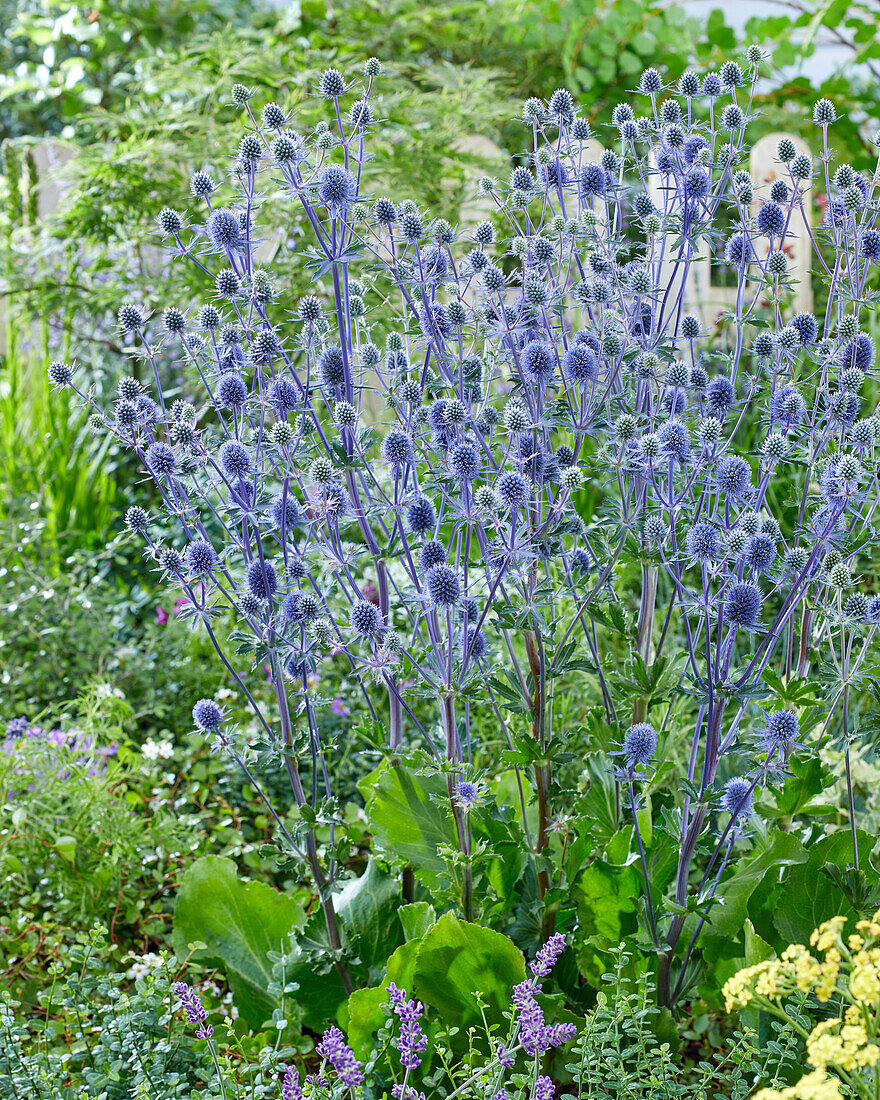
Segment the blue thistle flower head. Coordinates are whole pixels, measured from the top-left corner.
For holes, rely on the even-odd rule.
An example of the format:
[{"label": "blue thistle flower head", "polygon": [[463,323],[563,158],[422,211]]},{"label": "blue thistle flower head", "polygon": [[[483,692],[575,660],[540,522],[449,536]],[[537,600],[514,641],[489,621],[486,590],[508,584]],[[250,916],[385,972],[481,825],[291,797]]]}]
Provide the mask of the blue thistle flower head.
[{"label": "blue thistle flower head", "polygon": [[521,359],[524,369],[542,383],[546,381],[554,371],[556,364],[556,358],[553,350],[547,342],[542,340],[531,340],[525,346],[521,354]]},{"label": "blue thistle flower head", "polygon": [[356,177],[348,170],[341,165],[328,165],[320,171],[318,178],[318,197],[320,202],[334,212],[347,209],[356,202],[358,189]]},{"label": "blue thistle flower head", "polygon": [[281,492],[273,498],[270,508],[270,513],[273,525],[278,530],[285,528],[289,530],[300,525],[302,521],[302,513],[298,502],[289,490],[286,495]]},{"label": "blue thistle flower head", "polygon": [[810,312],[803,312],[796,315],[791,322],[792,327],[797,331],[801,345],[806,346],[816,343],[818,332],[818,327],[816,319]]},{"label": "blue thistle flower head", "polygon": [[258,599],[265,602],[273,596],[277,589],[277,575],[272,564],[264,560],[257,559],[250,563],[246,571],[248,591]]},{"label": "blue thistle flower head", "polygon": [[135,532],[142,533],[146,531],[149,525],[149,514],[141,507],[136,505],[130,507],[125,514],[125,524],[128,529]]},{"label": "blue thistle flower head", "polygon": [[231,253],[240,250],[244,243],[240,217],[236,211],[226,208],[221,208],[212,212],[209,216],[206,227],[207,234],[215,249],[219,252]]},{"label": "blue thistle flower head", "polygon": [[436,513],[432,502],[425,497],[420,497],[410,503],[407,510],[407,520],[410,531],[418,536],[434,530],[436,523]]},{"label": "blue thistle flower head", "polygon": [[370,640],[376,637],[382,630],[382,617],[378,608],[368,600],[359,600],[352,607],[349,620],[350,626],[355,635],[366,640]]},{"label": "blue thistle flower head", "polygon": [[582,166],[579,175],[579,189],[582,196],[587,199],[594,196],[604,196],[608,186],[608,176],[602,165],[596,162],[591,162]]},{"label": "blue thistle flower head", "polygon": [[727,377],[721,376],[712,380],[707,390],[707,408],[712,415],[723,418],[736,399],[736,393],[733,383]]},{"label": "blue thistle flower head", "polygon": [[748,630],[755,629],[759,624],[763,599],[760,589],[756,585],[746,582],[734,583],[729,589],[725,603],[725,614],[728,621],[734,625]]},{"label": "blue thistle flower head", "polygon": [[756,224],[758,231],[763,235],[769,238],[781,236],[785,226],[786,218],[784,211],[777,203],[771,201],[764,204],[757,213]]},{"label": "blue thistle flower head", "polygon": [[215,733],[220,729],[225,717],[222,708],[212,699],[201,699],[194,704],[193,711],[193,717],[196,727],[205,732]]},{"label": "blue thistle flower head", "polygon": [[755,259],[754,247],[748,234],[741,232],[734,232],[726,242],[724,256],[726,263],[733,267],[741,268]]},{"label": "blue thistle flower head", "polygon": [[344,362],[342,350],[338,345],[332,345],[324,348],[318,359],[318,364],[322,385],[329,390],[342,386],[344,381]]},{"label": "blue thistle flower head", "polygon": [[763,728],[759,731],[761,745],[768,752],[795,747],[799,731],[799,723],[797,714],[789,709],[770,713],[764,712],[764,721]]},{"label": "blue thistle flower head", "polygon": [[218,403],[224,408],[239,410],[243,408],[247,400],[247,389],[241,377],[237,374],[230,372],[223,375],[218,381],[216,390]]},{"label": "blue thistle flower head", "polygon": [[297,408],[299,403],[298,392],[294,384],[290,379],[284,378],[280,378],[274,384],[272,388],[273,399],[281,412],[292,411]]},{"label": "blue thistle flower head", "polygon": [[762,575],[769,571],[776,559],[776,547],[775,542],[771,536],[765,533],[759,533],[752,537],[747,544],[745,556],[746,563],[755,575]]},{"label": "blue thistle flower head", "polygon": [[657,436],[667,453],[673,456],[681,463],[686,463],[690,457],[690,434],[686,426],[682,421],[675,419],[669,419],[662,424],[657,432]]},{"label": "blue thistle flower head", "polygon": [[657,747],[657,732],[651,724],[644,722],[633,725],[625,734],[622,743],[622,754],[630,767],[647,764],[653,756]]},{"label": "blue thistle flower head", "polygon": [[506,505],[520,507],[528,500],[529,492],[529,486],[527,481],[522,475],[515,471],[507,471],[499,477],[495,487],[498,496]]},{"label": "blue thistle flower head", "polygon": [[175,472],[178,464],[177,454],[171,446],[161,441],[157,441],[149,446],[146,453],[146,464],[154,474],[167,476]]},{"label": "blue thistle flower head", "polygon": [[450,467],[461,480],[471,481],[478,475],[482,467],[480,456],[475,446],[467,440],[450,449],[449,460]]},{"label": "blue thistle flower head", "polygon": [[419,567],[421,572],[425,573],[438,564],[445,563],[447,559],[447,555],[446,550],[442,543],[435,539],[432,539],[425,542],[421,549],[419,556]]},{"label": "blue thistle flower head", "polygon": [[488,641],[484,632],[476,627],[469,627],[466,636],[466,649],[469,649],[473,658],[478,659],[484,657],[487,653],[489,648]]},{"label": "blue thistle flower head", "polygon": [[236,440],[228,440],[221,448],[219,453],[220,463],[223,470],[229,477],[238,479],[243,477],[251,470],[251,457],[246,447]]},{"label": "blue thistle flower head", "polygon": [[750,781],[742,777],[733,777],[726,782],[722,795],[721,802],[722,809],[729,814],[736,814],[740,821],[747,819],[753,812],[753,800],[752,785]]},{"label": "blue thistle flower head", "polygon": [[751,472],[749,465],[742,457],[735,455],[729,455],[722,459],[718,464],[716,472],[716,483],[718,490],[736,498],[745,499],[752,495]]},{"label": "blue thistle flower head", "polygon": [[596,378],[598,371],[598,363],[594,349],[584,342],[575,342],[570,345],[565,354],[563,362],[563,368],[567,376],[573,381],[582,384]]},{"label": "blue thistle flower head", "polygon": [[686,548],[689,556],[702,562],[709,562],[716,561],[721,557],[722,549],[720,536],[718,530],[710,522],[702,521],[693,525],[688,531],[686,537]]},{"label": "blue thistle flower head", "polygon": [[706,171],[698,166],[688,172],[684,179],[684,192],[687,199],[692,202],[697,202],[706,198],[710,190],[710,178]]},{"label": "blue thistle flower head", "polygon": [[467,812],[472,811],[481,801],[481,794],[478,786],[473,781],[461,780],[454,786],[453,796],[455,803]]},{"label": "blue thistle flower head", "polygon": [[838,356],[838,365],[841,370],[855,368],[866,374],[873,364],[875,353],[874,345],[869,336],[862,334],[845,343]]},{"label": "blue thistle flower head", "polygon": [[319,80],[319,92],[323,97],[334,99],[343,95],[346,90],[346,84],[343,76],[337,69],[329,68],[324,71]]},{"label": "blue thistle flower head", "polygon": [[869,229],[863,232],[861,239],[861,252],[863,257],[874,262],[880,262],[880,231]]},{"label": "blue thistle flower head", "polygon": [[190,543],[185,552],[186,564],[192,573],[202,576],[209,574],[218,566],[219,560],[216,551],[205,539],[197,538]]},{"label": "blue thistle flower head", "polygon": [[398,430],[392,430],[386,436],[382,444],[382,457],[394,468],[413,463],[415,456],[412,438],[405,432]]},{"label": "blue thistle flower head", "polygon": [[639,90],[642,94],[654,96],[663,91],[663,83],[662,78],[659,72],[656,68],[650,67],[643,71],[640,78],[639,85]]},{"label": "blue thistle flower head", "polygon": [[457,604],[461,596],[460,582],[456,570],[447,564],[440,563],[430,569],[427,576],[427,591],[433,603],[444,606]]},{"label": "blue thistle flower head", "polygon": [[708,97],[714,98],[720,96],[723,90],[723,86],[720,77],[715,73],[709,73],[704,76],[702,84],[702,94]]}]

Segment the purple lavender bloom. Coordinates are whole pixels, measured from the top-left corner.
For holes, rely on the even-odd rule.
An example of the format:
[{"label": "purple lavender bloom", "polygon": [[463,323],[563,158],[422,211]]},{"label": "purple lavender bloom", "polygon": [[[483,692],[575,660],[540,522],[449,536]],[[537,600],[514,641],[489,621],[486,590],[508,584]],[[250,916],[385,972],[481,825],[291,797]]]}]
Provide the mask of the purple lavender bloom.
[{"label": "purple lavender bloom", "polygon": [[408,1085],[404,1088],[403,1084],[396,1084],[392,1086],[392,1095],[395,1100],[426,1100],[424,1092],[420,1092],[411,1085]]},{"label": "purple lavender bloom", "polygon": [[511,1056],[504,1045],[498,1044],[496,1051],[496,1058],[501,1065],[507,1068],[512,1068],[515,1063],[515,1058]]},{"label": "purple lavender bloom", "polygon": [[213,1026],[206,1023],[208,1014],[203,1005],[200,996],[185,982],[176,982],[171,987],[178,999],[180,1007],[184,1009],[188,1022],[200,1025],[194,1034],[200,1039],[210,1039],[213,1034]]},{"label": "purple lavender bloom", "polygon": [[320,1043],[316,1045],[316,1052],[332,1065],[342,1083],[348,1087],[354,1088],[363,1083],[364,1077],[360,1064],[346,1043],[343,1035],[337,1026],[332,1026],[324,1035]]},{"label": "purple lavender bloom", "polygon": [[536,1081],[532,1096],[532,1100],[553,1100],[555,1093],[555,1087],[553,1082],[548,1076],[539,1076]]},{"label": "purple lavender bloom", "polygon": [[423,1014],[423,1004],[413,999],[407,999],[405,992],[392,983],[386,990],[389,994],[392,1008],[400,1021],[400,1034],[394,1044],[400,1052],[401,1065],[408,1070],[418,1067],[422,1060],[421,1056],[427,1047],[427,1038],[421,1029],[420,1021]]},{"label": "purple lavender bloom", "polygon": [[302,1092],[299,1081],[299,1075],[297,1070],[291,1066],[285,1072],[282,1084],[282,1100],[302,1100]]},{"label": "purple lavender bloom", "polygon": [[549,976],[558,959],[566,945],[566,936],[562,933],[554,933],[539,950],[534,961],[531,965],[532,972],[539,978],[545,978]]},{"label": "purple lavender bloom", "polygon": [[526,1053],[532,1056],[543,1053],[549,1049],[560,1046],[571,1039],[577,1031],[574,1024],[547,1025],[543,1012],[534,997],[540,986],[533,977],[513,987],[512,1000],[520,1026],[520,1041]]}]

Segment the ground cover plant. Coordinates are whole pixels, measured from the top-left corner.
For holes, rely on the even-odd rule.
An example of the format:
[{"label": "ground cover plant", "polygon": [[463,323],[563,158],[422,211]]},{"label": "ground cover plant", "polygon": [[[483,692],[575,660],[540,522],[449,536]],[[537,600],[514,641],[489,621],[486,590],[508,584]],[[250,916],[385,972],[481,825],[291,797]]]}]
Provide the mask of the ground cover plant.
[{"label": "ground cover plant", "polygon": [[[416,188],[397,195],[370,143],[387,131],[381,62],[324,68],[300,111],[236,83],[229,96],[242,124],[226,171],[197,171],[156,217],[168,277],[160,313],[131,293],[118,303],[116,342],[130,361],[109,401],[106,380],[70,355],[50,362],[51,399],[123,479],[129,540],[116,581],[153,620],[148,649],[121,664],[140,722],[113,687],[83,697],[77,719],[38,714],[39,673],[15,672],[17,717],[3,747],[4,847],[17,953],[55,960],[46,977],[4,1003],[2,1083],[10,1095],[267,1095],[517,1096],[606,1095],[851,1096],[870,1092],[876,992],[870,978],[878,887],[875,741],[877,420],[874,384],[878,178],[834,155],[835,106],[821,97],[809,106],[810,154],[781,138],[771,181],[750,178],[747,152],[765,54],[756,46],[711,71],[641,72],[636,95],[598,120],[562,88],[522,105],[519,153],[505,179],[474,175],[475,202],[459,224],[429,206]],[[113,613],[114,591],[77,575],[123,550],[97,547],[45,582],[72,599],[80,622]],[[697,316],[687,278],[705,248],[728,268],[737,301],[716,323]],[[790,243],[797,222],[807,224],[816,275],[814,312],[794,311]],[[58,911],[78,946],[69,955],[34,940],[41,903]],[[22,628],[37,667],[81,627]],[[8,609],[41,596],[14,566]],[[285,252],[264,249],[280,218],[298,228]],[[144,837],[161,842],[158,865],[137,878]],[[142,705],[152,676],[166,678],[168,705]],[[116,891],[114,919],[90,931],[88,916]],[[837,965],[848,977],[826,997],[816,985]],[[815,929],[822,966],[794,947]],[[848,918],[865,942],[839,938]],[[219,829],[202,802],[223,807]],[[809,188],[827,197],[818,217]]]}]

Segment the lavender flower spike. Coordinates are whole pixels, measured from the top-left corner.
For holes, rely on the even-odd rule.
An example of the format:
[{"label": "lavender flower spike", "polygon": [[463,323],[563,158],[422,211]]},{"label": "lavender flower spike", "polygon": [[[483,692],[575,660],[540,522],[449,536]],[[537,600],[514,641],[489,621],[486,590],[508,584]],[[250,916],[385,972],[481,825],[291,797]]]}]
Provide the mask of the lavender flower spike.
[{"label": "lavender flower spike", "polygon": [[545,978],[549,976],[554,966],[565,947],[566,941],[564,934],[556,932],[539,950],[534,961],[531,965],[532,972],[539,978]]},{"label": "lavender flower spike", "polygon": [[332,1065],[342,1083],[349,1087],[354,1088],[363,1083],[364,1077],[360,1064],[346,1043],[343,1035],[338,1027],[332,1026],[324,1035],[321,1042],[316,1046],[316,1052]]},{"label": "lavender flower spike", "polygon": [[177,982],[172,985],[172,990],[178,998],[180,1006],[185,1010],[188,1022],[202,1025],[196,1031],[196,1037],[200,1039],[210,1039],[213,1035],[213,1026],[206,1023],[208,1014],[203,1005],[200,997],[190,986],[183,982]]},{"label": "lavender flower spike", "polygon": [[299,1082],[299,1075],[297,1070],[291,1066],[286,1071],[282,1083],[282,1100],[302,1100],[302,1091]]},{"label": "lavender flower spike", "polygon": [[413,999],[407,999],[405,991],[400,989],[392,982],[386,990],[390,995],[390,1001],[394,1012],[400,1020],[400,1035],[395,1044],[400,1053],[401,1065],[409,1071],[421,1065],[421,1057],[427,1046],[427,1038],[421,1030],[420,1022],[423,1012],[423,1004]]}]

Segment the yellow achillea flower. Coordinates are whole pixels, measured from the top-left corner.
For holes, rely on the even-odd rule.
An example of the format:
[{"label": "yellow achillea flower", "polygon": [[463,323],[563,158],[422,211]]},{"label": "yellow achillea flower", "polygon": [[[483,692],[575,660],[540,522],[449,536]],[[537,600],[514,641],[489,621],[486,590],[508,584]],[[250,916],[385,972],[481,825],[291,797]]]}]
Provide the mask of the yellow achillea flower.
[{"label": "yellow achillea flower", "polygon": [[842,938],[847,919],[839,915],[823,923],[811,934],[810,943],[820,957],[814,957],[805,945],[791,944],[779,957],[741,970],[727,981],[723,989],[727,1009],[750,1007],[764,1010],[790,1022],[781,1002],[796,992],[811,995],[824,1004],[834,999],[841,1004],[839,1016],[818,1023],[809,1034],[797,1027],[805,1042],[807,1059],[812,1069],[798,1084],[781,1090],[765,1089],[757,1093],[753,1100],[843,1100],[838,1079],[842,1078],[856,1096],[874,1099],[880,1073],[880,911],[869,921],[858,921],[858,933]]},{"label": "yellow achillea flower", "polygon": [[858,931],[863,933],[869,937],[875,939],[880,937],[880,911],[878,911],[870,921],[864,920],[857,922],[856,927]]},{"label": "yellow achillea flower", "polygon": [[845,926],[847,918],[843,916],[836,916],[823,923],[811,934],[810,943],[820,951],[825,951],[835,945],[839,939],[841,930]]},{"label": "yellow achillea flower", "polygon": [[867,951],[863,950],[858,952],[854,956],[849,982],[850,993],[855,1001],[876,1004],[880,999],[880,949],[875,947]]},{"label": "yellow achillea flower", "polygon": [[764,1089],[755,1094],[753,1100],[844,1100],[836,1079],[830,1077],[822,1070],[816,1070],[801,1079],[796,1085],[779,1090],[773,1089]]},{"label": "yellow achillea flower", "polygon": [[851,1071],[870,1066],[875,1065],[880,1057],[880,1048],[874,1043],[870,1042],[865,1027],[861,1024],[842,1023],[838,1018],[820,1022],[813,1030],[807,1041],[807,1053],[810,1064],[819,1069],[826,1069],[829,1064]]},{"label": "yellow achillea flower", "polygon": [[818,973],[814,982],[814,991],[818,1001],[827,1002],[835,989],[838,976],[840,971],[841,955],[833,946],[826,951],[825,960],[818,968]]}]

